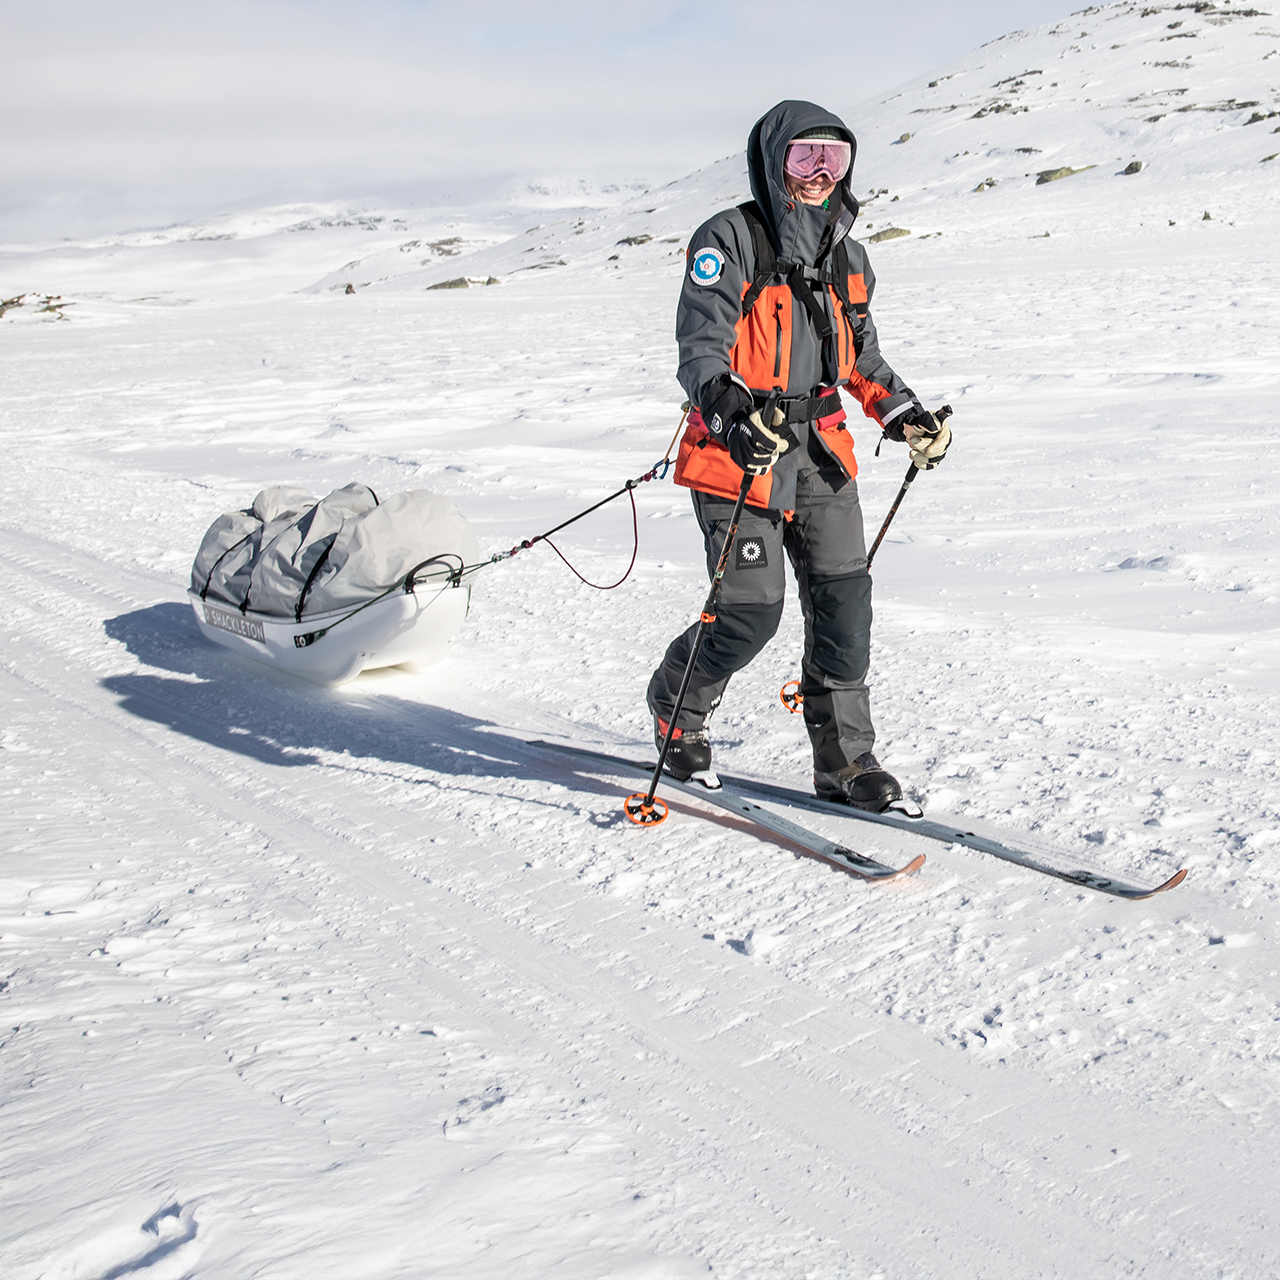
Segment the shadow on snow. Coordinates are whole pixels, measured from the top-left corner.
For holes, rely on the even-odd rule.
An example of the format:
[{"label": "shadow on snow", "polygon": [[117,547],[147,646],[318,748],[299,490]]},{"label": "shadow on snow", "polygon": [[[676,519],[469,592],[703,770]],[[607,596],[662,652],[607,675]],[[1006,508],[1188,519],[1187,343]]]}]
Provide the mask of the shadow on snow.
[{"label": "shadow on snow", "polygon": [[[106,633],[148,667],[174,673],[170,677],[147,672],[112,676],[101,682],[130,714],[217,749],[267,765],[286,768],[326,765],[354,773],[368,767],[360,763],[334,764],[319,753],[381,761],[459,778],[495,778],[563,784],[574,778],[574,789],[618,798],[618,788],[577,776],[572,764],[523,745],[489,721],[363,689],[356,683],[332,690],[235,657],[209,644],[201,635],[187,604],[162,603],[111,618],[104,624]],[[615,815],[588,815],[596,826],[611,826],[621,819],[620,806]]]}]

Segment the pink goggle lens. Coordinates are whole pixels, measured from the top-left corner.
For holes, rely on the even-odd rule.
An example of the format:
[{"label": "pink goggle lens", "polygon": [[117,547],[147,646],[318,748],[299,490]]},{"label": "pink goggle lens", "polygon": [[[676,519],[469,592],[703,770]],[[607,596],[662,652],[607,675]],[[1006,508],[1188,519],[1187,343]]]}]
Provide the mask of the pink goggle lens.
[{"label": "pink goggle lens", "polygon": [[851,158],[851,145],[847,142],[821,141],[795,141],[790,143],[785,155],[784,170],[787,176],[803,182],[812,180],[821,174],[826,174],[829,179],[836,182],[843,178],[850,168]]}]

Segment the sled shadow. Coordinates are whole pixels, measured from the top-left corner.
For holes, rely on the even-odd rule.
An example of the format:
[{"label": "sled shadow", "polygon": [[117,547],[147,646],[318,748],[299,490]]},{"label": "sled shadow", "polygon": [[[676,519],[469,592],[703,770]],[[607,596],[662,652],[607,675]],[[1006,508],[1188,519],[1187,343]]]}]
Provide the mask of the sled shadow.
[{"label": "sled shadow", "polygon": [[[203,638],[188,605],[164,602],[117,616],[106,621],[104,631],[148,667],[172,674],[132,673],[105,678],[100,685],[118,697],[123,711],[211,747],[267,765],[287,768],[325,764],[325,753],[376,760],[461,778],[506,778],[563,783],[573,765],[526,746],[493,722],[359,688],[358,681],[337,691],[253,664],[215,647]],[[588,780],[579,789],[616,797],[618,788]],[[613,825],[602,814],[596,825]]]}]

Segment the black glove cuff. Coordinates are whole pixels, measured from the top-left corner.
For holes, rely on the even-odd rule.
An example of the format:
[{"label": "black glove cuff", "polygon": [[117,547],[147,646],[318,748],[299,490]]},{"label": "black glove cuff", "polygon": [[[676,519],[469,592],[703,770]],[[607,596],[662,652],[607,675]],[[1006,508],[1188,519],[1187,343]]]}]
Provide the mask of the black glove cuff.
[{"label": "black glove cuff", "polygon": [[727,430],[732,424],[749,416],[755,406],[751,394],[726,374],[717,378],[711,385],[701,407],[703,422],[714,437],[724,444]]},{"label": "black glove cuff", "polygon": [[892,441],[900,443],[905,442],[904,423],[904,419],[900,417],[893,421],[890,425],[883,428],[884,437]]}]

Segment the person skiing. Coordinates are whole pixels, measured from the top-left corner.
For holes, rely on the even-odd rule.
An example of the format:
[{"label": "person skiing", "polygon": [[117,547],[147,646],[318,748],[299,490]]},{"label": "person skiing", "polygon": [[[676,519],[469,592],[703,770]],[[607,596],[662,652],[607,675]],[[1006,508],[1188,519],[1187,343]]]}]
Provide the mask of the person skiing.
[{"label": "person skiing", "polygon": [[[853,445],[837,388],[843,386],[889,439],[908,443],[915,466],[928,470],[943,460],[951,440],[949,427],[929,413],[883,358],[868,307],[876,283],[863,247],[849,236],[860,208],[850,186],[857,139],[838,117],[811,102],[783,101],[761,118],[748,136],[747,154],[752,202],[718,213],[693,234],[677,313],[678,377],[692,405],[679,451],[675,482],[689,488],[712,574],[723,548],[727,522],[747,472],[754,476],[711,623],[678,714],[664,767],[681,780],[711,768],[709,720],[733,674],[747,666],[775,633],[784,607],[784,549],[794,569],[805,623],[801,691],[818,795],[879,811],[901,798],[901,787],[876,759],[868,690],[871,594]],[[697,625],[674,638],[647,686],[658,749],[666,738]]]}]

